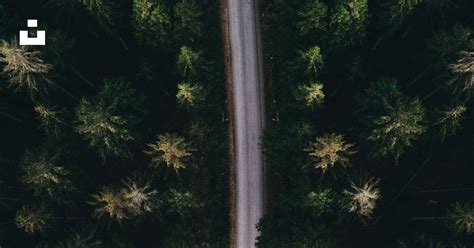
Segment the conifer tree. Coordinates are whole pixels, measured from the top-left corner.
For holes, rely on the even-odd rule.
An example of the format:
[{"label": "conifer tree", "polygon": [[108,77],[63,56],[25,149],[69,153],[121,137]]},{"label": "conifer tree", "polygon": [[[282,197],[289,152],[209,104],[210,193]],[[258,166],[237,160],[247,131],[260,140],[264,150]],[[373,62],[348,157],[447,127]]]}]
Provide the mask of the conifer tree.
[{"label": "conifer tree", "polygon": [[187,167],[187,163],[190,158],[195,150],[190,143],[186,142],[184,138],[179,136],[175,134],[166,133],[157,137],[156,141],[147,145],[148,149],[144,152],[151,156],[151,165],[155,167],[159,166],[163,163],[168,167],[178,172],[178,171]]},{"label": "conifer tree", "polygon": [[10,87],[16,90],[25,90],[33,96],[34,93],[44,93],[52,83],[48,78],[48,73],[52,70],[52,66],[44,61],[41,57],[41,53],[38,51],[33,51],[29,50],[28,46],[20,46],[15,39],[10,42],[5,41],[1,41],[0,48],[0,62],[4,64],[3,73],[7,76]]},{"label": "conifer tree", "polygon": [[142,120],[144,115],[143,106],[143,97],[137,94],[135,90],[131,87],[129,83],[118,79],[112,80],[105,80],[102,88],[96,96],[91,98],[83,98],[76,109],[77,131],[89,142],[89,146],[95,149],[104,160],[108,156],[126,158],[130,156],[128,145],[137,139],[137,134],[138,126]]},{"label": "conifer tree", "polygon": [[338,164],[344,167],[348,166],[350,163],[349,156],[356,152],[352,149],[354,144],[346,143],[342,137],[344,136],[333,133],[325,134],[319,137],[317,137],[315,141],[310,143],[310,146],[305,149],[311,161],[310,166],[316,169],[321,169],[324,174],[328,169],[333,167]]}]

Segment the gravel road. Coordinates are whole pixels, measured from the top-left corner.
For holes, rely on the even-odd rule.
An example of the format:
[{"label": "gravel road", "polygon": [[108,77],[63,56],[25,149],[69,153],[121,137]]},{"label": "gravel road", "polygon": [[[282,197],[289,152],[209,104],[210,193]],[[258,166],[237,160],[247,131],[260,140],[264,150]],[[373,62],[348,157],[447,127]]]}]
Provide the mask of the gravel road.
[{"label": "gravel road", "polygon": [[256,238],[259,234],[255,226],[264,213],[264,166],[260,144],[265,118],[263,76],[261,40],[257,0],[227,0],[231,58],[232,66],[233,94],[235,129],[236,189],[237,200],[236,205],[236,244],[238,248],[246,248],[255,247]]}]

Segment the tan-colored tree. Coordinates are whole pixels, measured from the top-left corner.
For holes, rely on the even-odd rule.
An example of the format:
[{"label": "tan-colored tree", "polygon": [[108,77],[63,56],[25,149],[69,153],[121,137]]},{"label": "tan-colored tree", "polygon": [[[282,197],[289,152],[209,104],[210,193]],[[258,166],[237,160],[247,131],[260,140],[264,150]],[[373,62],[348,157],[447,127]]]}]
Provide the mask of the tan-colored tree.
[{"label": "tan-colored tree", "polygon": [[353,148],[354,144],[346,143],[343,137],[344,136],[333,133],[325,134],[319,137],[317,137],[315,141],[310,143],[310,145],[305,150],[308,154],[311,162],[310,165],[316,169],[321,169],[324,174],[329,168],[334,167],[337,163],[346,168],[350,163],[349,156],[357,152]]},{"label": "tan-colored tree", "polygon": [[369,179],[360,185],[358,185],[351,181],[351,188],[348,190],[344,190],[345,199],[344,200],[344,205],[347,210],[356,214],[363,217],[371,218],[374,210],[376,206],[376,202],[381,196],[379,188],[377,186],[380,180],[374,180],[374,178]]},{"label": "tan-colored tree", "polygon": [[461,121],[463,120],[464,114],[467,108],[463,105],[457,105],[457,106],[443,110],[438,111],[438,115],[435,124],[435,126],[439,128],[439,133],[443,142],[447,136],[451,135],[455,135],[457,130],[461,128]]},{"label": "tan-colored tree", "polygon": [[461,232],[465,232],[469,234],[473,234],[474,232],[474,204],[471,203],[473,202],[459,203],[460,202],[456,203],[454,207],[449,211],[448,216],[452,221],[452,226],[456,231]]},{"label": "tan-colored tree", "polygon": [[95,215],[99,218],[103,218],[101,217],[107,216],[120,222],[131,217],[127,210],[127,202],[124,198],[121,190],[117,187],[108,186],[104,186],[98,194],[91,195],[94,199],[94,201],[90,203],[95,206]]},{"label": "tan-colored tree", "polygon": [[456,91],[466,94],[469,99],[474,91],[474,51],[464,51],[460,53],[460,58],[454,63],[448,66],[450,70],[453,75],[453,79],[449,81],[449,84],[453,85]]},{"label": "tan-colored tree", "polygon": [[165,163],[167,167],[171,168],[177,172],[182,169],[187,167],[186,163],[192,155],[192,152],[195,150],[190,143],[186,142],[184,138],[179,136],[175,134],[166,133],[158,136],[156,141],[153,143],[147,144],[148,149],[144,152],[151,156],[151,165],[155,167]]},{"label": "tan-colored tree", "polygon": [[188,108],[194,107],[200,103],[205,99],[205,91],[204,89],[201,85],[197,84],[192,84],[187,82],[183,82],[179,84],[178,85],[178,91],[176,95],[177,101],[179,105],[183,107]]},{"label": "tan-colored tree", "polygon": [[318,82],[312,82],[308,83],[302,84],[297,87],[296,94],[296,99],[302,102],[307,106],[312,108],[316,107],[321,106],[324,101],[325,95],[323,91],[324,87],[322,83]]},{"label": "tan-colored tree", "polygon": [[24,206],[19,210],[17,212],[15,218],[15,222],[17,227],[22,229],[28,233],[37,233],[44,232],[49,226],[50,220],[52,216],[44,206],[38,207]]},{"label": "tan-colored tree", "polygon": [[151,213],[159,207],[161,203],[160,199],[158,197],[158,191],[151,188],[151,181],[138,178],[134,179],[126,178],[128,179],[122,181],[123,184],[119,186],[104,186],[98,194],[92,195],[95,200],[90,203],[95,206],[95,215],[100,218],[107,216],[119,222],[129,219],[138,218],[150,213]]},{"label": "tan-colored tree", "polygon": [[127,208],[132,216],[141,216],[147,213],[151,213],[160,206],[160,202],[158,196],[158,191],[151,188],[151,181],[135,180],[128,178],[123,181],[124,187],[121,191],[124,200],[127,204]]},{"label": "tan-colored tree", "polygon": [[60,153],[58,152],[52,153],[43,148],[26,151],[20,164],[23,172],[22,182],[33,189],[36,195],[45,194],[50,197],[53,198],[62,193],[71,191],[74,188],[70,179],[70,171],[60,163]]},{"label": "tan-colored tree", "polygon": [[0,44],[0,62],[4,64],[3,73],[8,77],[9,86],[17,90],[26,90],[30,93],[36,93],[42,90],[46,90],[46,86],[53,83],[46,76],[52,69],[52,65],[45,62],[41,57],[41,53],[38,51],[32,51],[26,46],[20,46],[15,38],[9,42],[3,40]]}]

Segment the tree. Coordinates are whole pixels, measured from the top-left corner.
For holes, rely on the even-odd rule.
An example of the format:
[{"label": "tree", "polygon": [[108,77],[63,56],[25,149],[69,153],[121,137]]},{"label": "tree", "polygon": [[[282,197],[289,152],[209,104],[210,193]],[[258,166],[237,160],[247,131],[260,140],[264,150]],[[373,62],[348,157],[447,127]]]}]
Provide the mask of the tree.
[{"label": "tree", "polygon": [[474,232],[474,204],[471,202],[460,203],[458,202],[448,212],[448,216],[451,220],[452,226],[456,231],[460,232],[464,232],[468,234],[473,234]]},{"label": "tree", "polygon": [[95,215],[99,218],[103,218],[101,217],[107,216],[120,222],[131,217],[130,213],[127,210],[128,203],[124,198],[121,190],[117,187],[108,186],[104,186],[98,194],[91,195],[94,199],[94,201],[90,203],[95,206]]},{"label": "tree", "polygon": [[202,64],[201,52],[199,51],[196,52],[191,49],[192,48],[185,46],[180,47],[180,52],[178,56],[177,65],[179,71],[183,77],[187,77],[196,75]]},{"label": "tree", "polygon": [[312,108],[321,106],[324,101],[325,95],[323,91],[322,92],[323,87],[324,87],[322,83],[316,82],[311,82],[313,83],[306,84],[302,84],[297,87],[296,94],[296,99],[302,102],[307,106]]},{"label": "tree", "polygon": [[165,6],[162,0],[155,1],[143,0],[133,0],[133,16],[135,31],[135,35],[138,41],[138,43],[146,46],[155,47],[161,44],[169,43],[169,33],[168,29],[171,24],[169,15],[166,10]]},{"label": "tree", "polygon": [[474,51],[464,51],[460,53],[460,58],[454,63],[448,66],[453,76],[452,80],[449,83],[454,86],[455,90],[460,93],[466,94],[469,99],[474,91]]},{"label": "tree", "polygon": [[320,48],[317,46],[313,46],[305,52],[299,52],[299,59],[305,68],[308,75],[313,75],[315,78],[318,77],[320,71],[324,63],[322,56],[320,52]]},{"label": "tree", "polygon": [[151,213],[155,210],[161,205],[161,201],[158,197],[158,191],[151,188],[151,181],[149,180],[137,179],[133,180],[129,178],[122,183],[126,186],[122,190],[122,194],[125,202],[127,202],[127,207],[133,216],[141,216],[148,213]]},{"label": "tree", "polygon": [[23,206],[20,210],[18,210],[16,214],[15,221],[17,227],[23,229],[25,232],[30,233],[44,232],[48,228],[50,224],[50,220],[52,216],[44,206],[36,207],[27,206]]},{"label": "tree", "polygon": [[351,188],[343,192],[346,197],[344,201],[344,205],[348,211],[356,214],[363,217],[371,218],[373,211],[376,206],[376,201],[381,197],[380,191],[377,186],[380,180],[374,180],[374,178],[369,179],[360,185],[358,185],[351,181]]},{"label": "tree", "polygon": [[184,39],[188,39],[191,41],[200,36],[202,32],[203,26],[201,19],[204,13],[201,8],[199,4],[194,0],[181,0],[175,5],[174,10],[174,14],[176,21],[174,26],[175,32],[177,37]]},{"label": "tree", "polygon": [[326,20],[328,8],[324,3],[318,0],[314,0],[310,1],[307,1],[305,6],[298,11],[298,16],[300,17],[300,21],[298,23],[298,28],[301,35],[305,35],[309,33],[322,33],[326,28]]},{"label": "tree", "polygon": [[[425,234],[417,234],[417,237],[406,241],[398,241],[397,248],[409,248],[413,247],[428,248],[446,248],[449,246],[447,246],[442,242],[438,240],[436,240],[432,237]],[[448,247],[459,248],[467,248],[463,246],[452,245],[454,246],[450,246]]]},{"label": "tree", "polygon": [[328,134],[324,134],[323,136],[317,137],[315,141],[310,143],[309,147],[305,149],[309,156],[311,161],[310,165],[316,169],[321,169],[324,174],[329,168],[334,167],[336,163],[342,165],[340,166],[347,167],[350,163],[349,156],[356,152],[352,149],[354,144],[349,144],[344,141],[343,136],[333,133]]},{"label": "tree", "polygon": [[389,27],[391,32],[395,31],[415,9],[419,4],[423,2],[423,0],[392,0],[388,2],[388,11],[383,14],[386,19],[386,22]]},{"label": "tree", "polygon": [[193,84],[186,82],[181,82],[183,83],[178,84],[178,91],[176,95],[177,101],[179,105],[185,108],[190,108],[194,107],[199,104],[205,99],[206,95],[204,88],[201,85],[197,84]]},{"label": "tree", "polygon": [[151,165],[156,167],[164,163],[167,167],[171,168],[177,172],[182,169],[184,169],[187,167],[186,163],[192,155],[192,152],[196,150],[190,145],[192,144],[185,142],[185,139],[175,134],[165,133],[167,134],[159,135],[154,143],[147,144],[148,150],[145,151],[145,153],[151,156]]},{"label": "tree", "polygon": [[364,42],[366,35],[366,28],[368,21],[368,0],[345,0],[338,2],[332,12],[329,25],[334,37],[333,41],[338,44],[342,45],[344,47],[354,45],[359,45]]},{"label": "tree", "polygon": [[57,247],[60,248],[96,248],[101,247],[102,243],[101,241],[98,241],[94,239],[93,234],[90,234],[86,236],[82,235],[78,233],[73,233],[65,240],[60,242]]},{"label": "tree", "polygon": [[138,135],[137,131],[139,123],[142,121],[144,113],[143,110],[143,97],[137,94],[135,90],[131,87],[129,83],[118,79],[112,80],[105,80],[102,88],[96,96],[92,98],[83,98],[76,109],[77,131],[89,142],[89,146],[97,150],[100,156],[104,159],[108,156],[123,158],[128,158],[130,153],[127,145],[136,140]]},{"label": "tree", "polygon": [[21,163],[21,167],[24,174],[22,178],[23,183],[32,188],[37,195],[40,195],[45,192],[51,198],[57,197],[58,194],[73,190],[73,186],[70,177],[71,173],[69,169],[61,165],[60,160],[61,153],[58,151],[52,154],[46,149],[42,147],[35,150],[26,151]]},{"label": "tree", "polygon": [[395,79],[379,79],[370,85],[364,96],[358,98],[358,107],[356,112],[363,127],[362,135],[364,140],[369,143],[372,148],[369,155],[373,158],[385,158],[390,156],[394,157],[396,162],[406,150],[406,148],[411,147],[413,142],[425,131],[425,116],[423,107],[418,99],[412,100],[402,94]]},{"label": "tree", "polygon": [[323,188],[325,189],[320,189],[316,191],[312,191],[308,193],[304,201],[303,207],[304,206],[311,209],[315,216],[320,216],[323,214],[334,211],[333,210],[333,209],[335,201],[335,194],[331,188]]},{"label": "tree", "polygon": [[198,206],[197,205],[195,198],[191,192],[187,191],[180,191],[175,189],[171,189],[167,200],[170,210],[170,211],[175,212],[182,216],[185,216],[189,214],[190,210]]},{"label": "tree", "polygon": [[448,65],[455,61],[459,56],[459,52],[466,48],[466,47],[470,42],[471,37],[473,33],[471,29],[461,25],[457,24],[448,29],[443,29],[435,33],[432,38],[427,41],[427,47],[426,51],[427,57],[427,61],[429,65],[434,67],[438,71],[444,71]]},{"label": "tree", "polygon": [[89,12],[96,18],[97,22],[105,28],[108,29],[112,26],[113,26],[114,20],[113,22],[112,11],[112,6],[110,1],[102,0],[79,0],[80,3],[84,5]]},{"label": "tree", "polygon": [[0,53],[3,57],[0,57],[0,62],[4,64],[3,73],[8,77],[9,86],[17,90],[26,90],[32,95],[35,93],[44,93],[47,87],[53,83],[47,78],[47,74],[52,70],[52,66],[41,59],[41,53],[38,51],[30,51],[27,46],[19,46],[18,42],[15,39],[10,42],[1,41],[0,48]]},{"label": "tree", "polygon": [[455,107],[437,111],[437,118],[435,122],[435,126],[439,128],[439,133],[443,142],[447,136],[451,135],[455,135],[458,129],[462,128],[461,124],[460,124],[463,119],[464,114],[467,108],[463,105],[457,105]]},{"label": "tree", "polygon": [[100,218],[107,216],[119,222],[129,219],[141,217],[147,214],[152,213],[161,205],[157,190],[152,189],[150,180],[145,180],[140,178],[132,179],[128,178],[122,181],[123,184],[119,186],[104,186],[98,194],[92,195],[94,201],[90,203],[95,206],[95,215]]},{"label": "tree", "polygon": [[34,109],[37,114],[37,118],[40,122],[40,126],[46,130],[47,132],[56,134],[59,130],[59,126],[64,122],[63,118],[61,116],[63,111],[57,110],[54,108],[48,108],[41,104],[38,104]]}]

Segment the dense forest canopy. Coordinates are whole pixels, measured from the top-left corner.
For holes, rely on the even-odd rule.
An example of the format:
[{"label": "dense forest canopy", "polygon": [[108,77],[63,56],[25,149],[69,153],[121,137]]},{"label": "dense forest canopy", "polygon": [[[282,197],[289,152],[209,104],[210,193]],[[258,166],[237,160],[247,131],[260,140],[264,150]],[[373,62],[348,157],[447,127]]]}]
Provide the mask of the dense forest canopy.
[{"label": "dense forest canopy", "polygon": [[[78,0],[1,0],[0,5],[1,120],[0,181],[0,247],[227,247],[229,238],[228,203],[227,120],[223,58],[218,1]],[[47,31],[47,46],[19,46],[18,31],[27,29],[25,20],[37,17],[40,29]]]},{"label": "dense forest canopy", "polygon": [[[0,0],[0,247],[229,247],[231,238],[230,213],[233,208],[230,192],[229,119],[227,104],[221,11],[223,0]],[[266,0],[261,3],[267,116],[267,126],[260,143],[265,157],[268,199],[267,213],[258,225],[260,236],[256,242],[257,247],[280,248],[331,247],[376,247],[413,248],[472,247],[474,243],[474,75],[474,0]],[[47,46],[19,46],[18,30],[25,30],[28,18],[38,18],[40,29],[47,31]]]},{"label": "dense forest canopy", "polygon": [[258,225],[262,233],[257,243],[258,247],[472,247],[474,240],[472,235],[473,213],[474,114],[472,94],[474,79],[474,66],[472,58],[474,47],[474,2],[469,0],[387,0],[379,1],[357,0],[310,0],[306,1],[268,0],[263,5],[264,52],[266,56],[266,82],[270,96],[268,124],[263,140],[263,148],[268,164],[270,199],[268,214]]}]

